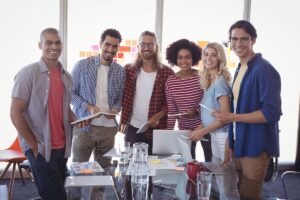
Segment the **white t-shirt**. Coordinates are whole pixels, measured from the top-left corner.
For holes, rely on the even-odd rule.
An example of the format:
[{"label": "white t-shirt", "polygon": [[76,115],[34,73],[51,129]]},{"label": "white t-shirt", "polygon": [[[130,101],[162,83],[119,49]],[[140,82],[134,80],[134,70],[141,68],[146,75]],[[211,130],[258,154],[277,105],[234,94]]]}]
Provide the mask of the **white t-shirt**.
[{"label": "white t-shirt", "polygon": [[149,72],[151,73],[146,72],[141,68],[140,72],[138,75],[136,82],[136,88],[133,106],[132,118],[131,119],[130,124],[135,127],[138,128],[146,121],[148,121],[148,113],[150,100],[152,93],[155,80],[157,72]]},{"label": "white t-shirt", "polygon": [[[110,112],[110,110],[108,100],[108,84],[107,86],[108,80],[108,76],[109,66],[100,65],[102,66],[97,69],[97,75],[96,94],[96,106],[100,108],[100,111],[105,112]],[[97,126],[111,127],[115,127],[116,125],[115,120],[113,119],[108,119],[104,116],[103,115],[98,118],[95,118],[93,119],[91,124]]]}]

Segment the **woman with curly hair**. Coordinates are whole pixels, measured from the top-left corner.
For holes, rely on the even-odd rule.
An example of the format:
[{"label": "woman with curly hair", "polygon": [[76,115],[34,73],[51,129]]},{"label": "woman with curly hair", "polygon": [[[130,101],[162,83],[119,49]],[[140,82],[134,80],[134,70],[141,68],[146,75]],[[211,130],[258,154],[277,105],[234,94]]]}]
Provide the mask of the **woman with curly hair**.
[{"label": "woman with curly hair", "polygon": [[[166,51],[166,58],[171,66],[178,66],[181,70],[174,75],[171,75],[166,82],[166,93],[168,112],[168,117],[167,128],[173,130],[175,125],[176,119],[178,120],[178,125],[180,130],[193,130],[197,128],[201,123],[201,118],[199,117],[199,113],[200,109],[199,104],[201,102],[204,92],[200,85],[200,78],[198,70],[192,68],[192,66],[196,66],[199,62],[201,58],[201,48],[193,42],[186,39],[181,39],[169,45]],[[211,149],[209,141],[201,141],[204,152],[205,161],[211,161]],[[195,158],[195,154],[196,142],[192,142],[191,152],[194,160]]]},{"label": "woman with curly hair", "polygon": [[[230,83],[231,77],[226,65],[226,56],[223,47],[217,43],[210,43],[203,49],[203,59],[202,57],[203,70],[201,73],[201,84],[205,92],[201,104],[214,110],[229,111],[230,109]],[[213,163],[221,165],[224,161],[226,140],[228,135],[228,126],[215,119],[212,115],[211,110],[204,108],[201,109],[202,124],[198,128],[193,131],[190,139],[196,142],[207,135],[211,135],[212,161]],[[220,188],[224,188],[224,194],[220,194],[220,199],[227,199],[238,198],[238,194],[236,186],[237,178],[233,164],[231,164],[226,168],[227,172],[224,177],[217,177],[217,183]],[[234,182],[236,184],[227,184],[230,182]]]}]

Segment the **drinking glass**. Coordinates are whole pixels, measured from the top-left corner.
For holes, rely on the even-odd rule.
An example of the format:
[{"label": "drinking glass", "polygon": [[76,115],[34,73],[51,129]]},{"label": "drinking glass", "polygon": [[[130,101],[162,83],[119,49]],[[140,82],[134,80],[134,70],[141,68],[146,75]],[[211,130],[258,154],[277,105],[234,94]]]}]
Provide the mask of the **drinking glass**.
[{"label": "drinking glass", "polygon": [[129,160],[130,146],[130,142],[126,141],[125,141],[123,145],[124,146],[120,146],[120,151],[119,149],[120,155],[120,162],[122,162],[127,163]]},{"label": "drinking glass", "polygon": [[202,171],[197,173],[197,199],[200,200],[209,200],[211,189],[211,182],[212,174],[213,173],[209,172]]},{"label": "drinking glass", "polygon": [[136,143],[134,144],[133,145],[133,160],[132,158],[133,164],[133,168],[131,176],[131,180],[132,198],[134,200],[147,200],[148,198],[148,169],[147,163],[148,153],[148,144],[144,143]]}]

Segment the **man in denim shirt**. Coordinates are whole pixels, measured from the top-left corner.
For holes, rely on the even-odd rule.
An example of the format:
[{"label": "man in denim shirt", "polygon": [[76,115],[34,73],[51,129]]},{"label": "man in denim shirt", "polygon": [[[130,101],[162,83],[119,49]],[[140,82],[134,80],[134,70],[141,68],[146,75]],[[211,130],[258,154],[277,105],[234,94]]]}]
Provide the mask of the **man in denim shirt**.
[{"label": "man in denim shirt", "polygon": [[[122,39],[120,33],[114,29],[107,29],[102,33],[100,43],[101,51],[100,55],[87,58],[77,62],[72,72],[73,82],[74,80],[72,103],[73,109],[78,118],[82,118],[97,112],[116,114],[120,111],[121,107],[125,74],[123,67],[113,61],[113,58],[118,51]],[[99,117],[92,119],[90,126],[81,129],[75,128],[73,132],[73,144],[72,148],[73,156],[73,162],[81,162],[88,161],[93,151],[94,153],[94,159],[104,168],[110,165],[110,159],[102,156],[107,152],[114,147],[114,138],[118,130],[118,125],[115,118],[115,115],[102,115]]]},{"label": "man in denim shirt", "polygon": [[258,53],[253,52],[253,45],[255,44],[257,36],[256,30],[252,24],[248,21],[240,20],[231,26],[229,32],[229,36],[231,48],[240,59],[240,63],[236,71],[232,88],[233,98],[231,108],[231,113],[218,111],[213,113],[216,119],[226,123],[230,123],[228,140],[229,146],[226,151],[225,162],[228,162],[232,151],[239,179],[239,191],[241,199],[262,199],[262,187],[266,171],[270,157],[279,157],[279,132],[278,123],[282,114],[281,107],[281,82],[280,75],[273,66]]}]

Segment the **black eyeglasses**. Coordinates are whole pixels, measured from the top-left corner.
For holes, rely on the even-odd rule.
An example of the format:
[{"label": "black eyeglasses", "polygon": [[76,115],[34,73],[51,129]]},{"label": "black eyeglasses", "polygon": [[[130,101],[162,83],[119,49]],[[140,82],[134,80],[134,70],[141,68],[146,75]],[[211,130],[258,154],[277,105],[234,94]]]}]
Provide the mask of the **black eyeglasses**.
[{"label": "black eyeglasses", "polygon": [[155,44],[156,43],[148,43],[142,42],[138,44],[142,47],[140,48],[146,48],[147,47],[151,49],[154,48]]}]

